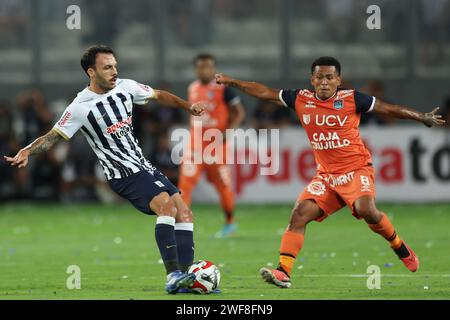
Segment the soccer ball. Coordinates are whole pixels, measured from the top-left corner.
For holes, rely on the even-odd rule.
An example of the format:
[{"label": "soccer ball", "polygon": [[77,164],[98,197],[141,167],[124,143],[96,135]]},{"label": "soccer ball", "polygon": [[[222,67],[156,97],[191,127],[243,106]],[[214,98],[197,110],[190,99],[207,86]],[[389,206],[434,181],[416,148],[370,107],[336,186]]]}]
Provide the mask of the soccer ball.
[{"label": "soccer ball", "polygon": [[196,277],[193,285],[190,289],[195,293],[203,294],[210,293],[215,290],[219,286],[220,282],[220,273],[219,268],[210,261],[206,260],[201,260],[193,263],[189,268],[188,273],[194,273]]}]

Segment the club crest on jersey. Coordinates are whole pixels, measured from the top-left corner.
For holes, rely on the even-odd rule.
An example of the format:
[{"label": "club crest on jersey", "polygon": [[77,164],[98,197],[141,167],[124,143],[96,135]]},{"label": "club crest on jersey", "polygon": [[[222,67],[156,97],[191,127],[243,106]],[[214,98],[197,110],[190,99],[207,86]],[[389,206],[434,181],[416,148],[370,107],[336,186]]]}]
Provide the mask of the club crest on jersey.
[{"label": "club crest on jersey", "polygon": [[344,107],[344,103],[343,100],[335,100],[333,103],[334,108],[337,110],[339,110],[343,108]]},{"label": "club crest on jersey", "polygon": [[310,123],[310,118],[311,118],[309,114],[304,114],[303,117],[303,122],[306,126],[307,125]]},{"label": "club crest on jersey", "polygon": [[325,184],[320,181],[314,181],[307,186],[307,190],[310,194],[319,196],[325,193],[326,189]]},{"label": "club crest on jersey", "polygon": [[213,99],[214,97],[214,92],[212,91],[208,91],[207,95],[208,99]]}]

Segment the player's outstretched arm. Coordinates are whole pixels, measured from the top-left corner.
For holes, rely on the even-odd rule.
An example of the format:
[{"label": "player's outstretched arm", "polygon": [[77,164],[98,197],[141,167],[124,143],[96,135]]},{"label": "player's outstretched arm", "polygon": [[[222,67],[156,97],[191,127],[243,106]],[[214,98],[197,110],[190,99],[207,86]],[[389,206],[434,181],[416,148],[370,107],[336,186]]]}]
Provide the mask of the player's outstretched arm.
[{"label": "player's outstretched arm", "polygon": [[244,81],[232,78],[226,75],[220,73],[215,75],[215,79],[218,84],[228,85],[238,89],[247,94],[263,100],[270,100],[279,104],[282,105],[281,101],[279,99],[279,94],[280,90],[275,89],[267,87],[267,86],[260,83]]},{"label": "player's outstretched arm", "polygon": [[14,157],[10,157],[4,156],[5,160],[11,164],[11,166],[18,166],[18,168],[25,167],[28,163],[28,157],[42,152],[48,151],[55,144],[62,139],[62,136],[52,129],[45,135],[38,138],[28,146],[20,150]]},{"label": "player's outstretched arm", "polygon": [[174,106],[185,109],[193,115],[200,116],[204,113],[206,109],[206,105],[203,103],[196,103],[191,105],[190,103],[169,92],[162,90],[155,90],[155,95],[154,93],[153,99],[157,101],[163,105],[170,106]]},{"label": "player's outstretched arm", "polygon": [[379,114],[387,116],[402,119],[408,119],[417,121],[422,123],[428,127],[438,126],[442,126],[446,121],[442,119],[442,115],[435,114],[439,110],[439,106],[430,112],[426,113],[423,113],[405,106],[395,105],[390,104],[377,99],[374,107],[373,111]]}]

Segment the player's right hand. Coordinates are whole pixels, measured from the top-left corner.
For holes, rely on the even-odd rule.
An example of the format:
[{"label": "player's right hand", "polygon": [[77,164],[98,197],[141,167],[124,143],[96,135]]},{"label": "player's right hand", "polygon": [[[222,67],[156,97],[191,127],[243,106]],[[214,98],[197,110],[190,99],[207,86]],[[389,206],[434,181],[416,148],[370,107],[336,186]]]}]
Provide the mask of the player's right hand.
[{"label": "player's right hand", "polygon": [[24,167],[28,164],[29,150],[26,148],[24,148],[19,151],[16,156],[12,157],[10,157],[4,156],[4,159],[8,162],[9,162],[11,166],[18,166],[18,168],[20,168]]},{"label": "player's right hand", "polygon": [[215,74],[215,80],[217,84],[221,84],[226,85],[230,84],[230,83],[232,79],[228,76],[221,73],[217,73],[219,74]]},{"label": "player's right hand", "polygon": [[428,127],[438,126],[442,126],[445,124],[445,120],[442,119],[442,115],[439,115],[435,113],[439,110],[439,106],[432,111],[428,113],[425,113],[422,122]]}]

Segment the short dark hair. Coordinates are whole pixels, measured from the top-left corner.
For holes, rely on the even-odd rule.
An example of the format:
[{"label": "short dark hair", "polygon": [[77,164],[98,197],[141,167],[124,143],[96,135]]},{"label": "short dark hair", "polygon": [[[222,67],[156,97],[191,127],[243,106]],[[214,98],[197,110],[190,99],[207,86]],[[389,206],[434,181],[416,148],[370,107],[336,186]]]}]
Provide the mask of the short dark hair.
[{"label": "short dark hair", "polygon": [[201,54],[197,54],[193,60],[193,64],[196,65],[198,61],[203,60],[211,60],[215,63],[216,63],[216,59],[215,56],[209,53],[199,53]]},{"label": "short dark hair", "polygon": [[86,49],[84,53],[81,58],[81,65],[83,69],[88,75],[87,70],[95,65],[96,58],[97,54],[102,53],[112,54],[115,55],[113,49],[105,45],[93,45]]},{"label": "short dark hair", "polygon": [[312,64],[311,67],[311,72],[313,75],[316,66],[334,66],[339,76],[341,73],[341,65],[339,61],[336,58],[328,56],[318,57]]}]

